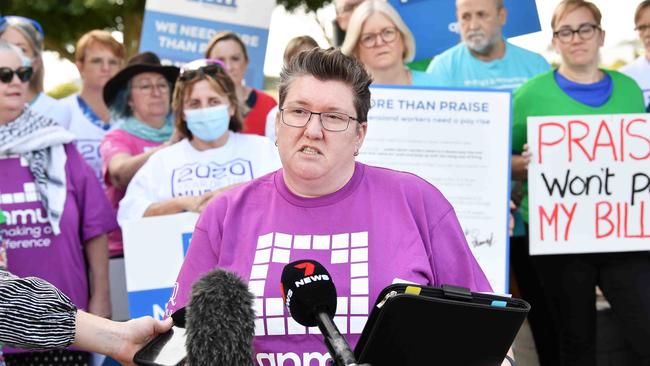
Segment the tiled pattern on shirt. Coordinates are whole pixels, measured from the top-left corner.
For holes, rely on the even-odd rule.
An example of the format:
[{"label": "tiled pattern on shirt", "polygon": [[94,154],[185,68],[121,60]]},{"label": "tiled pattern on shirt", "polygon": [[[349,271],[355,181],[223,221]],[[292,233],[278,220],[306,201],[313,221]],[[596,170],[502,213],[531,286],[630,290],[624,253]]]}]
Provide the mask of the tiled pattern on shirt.
[{"label": "tiled pattern on shirt", "polygon": [[[0,204],[9,204],[29,202],[35,202],[39,200],[39,195],[37,191],[35,183],[31,182],[27,183],[24,183],[22,192],[0,192]],[[28,166],[27,160],[20,156],[20,165],[24,167]],[[2,157],[3,159],[8,158],[14,158],[19,157],[16,155],[7,155]]]},{"label": "tiled pattern on shirt", "polygon": [[289,316],[284,315],[284,306],[282,298],[265,297],[264,292],[268,271],[269,263],[290,263],[291,249],[310,250],[321,250],[330,252],[330,260],[329,265],[349,265],[351,279],[349,296],[338,296],[337,301],[337,308],[334,321],[342,334],[360,334],[368,318],[369,304],[368,251],[368,232],[345,233],[332,235],[295,235],[273,232],[258,237],[257,246],[249,282],[249,287],[255,298],[254,308],[256,313],[255,332],[256,336],[311,334],[321,333],[317,327],[311,327],[307,328],[297,323]]}]

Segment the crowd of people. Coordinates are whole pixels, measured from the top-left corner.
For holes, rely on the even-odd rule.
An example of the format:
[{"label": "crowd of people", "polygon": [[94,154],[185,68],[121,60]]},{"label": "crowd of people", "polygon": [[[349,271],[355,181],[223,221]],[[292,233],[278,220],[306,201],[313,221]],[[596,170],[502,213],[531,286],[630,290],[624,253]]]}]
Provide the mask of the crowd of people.
[{"label": "crowd of people", "polygon": [[[43,93],[44,30],[37,21],[19,16],[0,17],[0,214],[0,231],[7,247],[0,246],[0,281],[0,310],[7,296],[28,296],[30,291],[45,291],[60,302],[44,309],[38,318],[60,320],[62,332],[41,335],[21,331],[0,340],[17,348],[3,347],[5,365],[88,365],[90,351],[107,353],[126,363],[144,340],[172,325],[147,318],[132,320],[123,328],[97,319],[111,317],[111,292],[125,292],[124,281],[109,281],[111,271],[124,267],[121,225],[144,217],[189,212],[201,213],[167,310],[168,314],[186,305],[192,284],[214,267],[230,270],[249,281],[280,277],[281,263],[260,262],[259,248],[270,239],[304,249],[322,246],[345,249],[364,258],[365,267],[350,271],[331,270],[341,291],[373,298],[396,279],[434,286],[449,284],[490,292],[490,285],[469,248],[453,208],[437,188],[417,176],[355,162],[369,127],[370,86],[379,84],[430,87],[462,87],[503,89],[513,91],[511,173],[514,229],[510,244],[511,292],[532,304],[529,320],[541,365],[584,366],[596,364],[596,287],[600,288],[612,307],[630,351],[630,364],[650,366],[650,252],[639,252],[529,256],[527,170],[531,157],[525,137],[528,116],[642,113],[650,110],[650,0],[642,0],[631,18],[647,53],[617,72],[599,67],[599,51],[606,39],[598,7],[586,0],[561,0],[554,10],[549,37],[562,62],[555,69],[540,55],[507,42],[501,31],[509,16],[502,0],[455,0],[461,43],[434,57],[425,72],[408,68],[417,50],[415,39],[397,10],[384,0],[336,0],[338,49],[321,49],[308,35],[295,38],[286,46],[278,99],[243,82],[250,62],[245,44],[235,32],[221,31],[211,37],[203,57],[179,67],[163,65],[156,54],[145,51],[126,60],[125,48],[106,31],[93,30],[80,37],[75,49],[75,62],[81,77],[81,92],[58,101]],[[283,326],[256,329],[255,350],[259,363],[275,354],[327,352],[319,336],[294,326],[290,332]],[[102,329],[120,333],[117,342],[129,343],[117,351],[98,346],[87,329]],[[269,281],[262,298],[270,300],[282,297],[274,281]],[[369,304],[352,295],[350,308],[367,315]],[[310,258],[330,262],[329,251],[311,251]],[[22,283],[17,277],[39,277],[61,290],[34,278]],[[359,334],[349,335],[354,345]]]}]

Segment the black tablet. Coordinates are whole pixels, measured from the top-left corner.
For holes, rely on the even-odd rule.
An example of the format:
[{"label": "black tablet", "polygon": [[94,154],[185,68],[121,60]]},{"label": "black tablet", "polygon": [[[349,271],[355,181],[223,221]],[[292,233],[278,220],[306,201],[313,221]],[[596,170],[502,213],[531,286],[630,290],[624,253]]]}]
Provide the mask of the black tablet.
[{"label": "black tablet", "polygon": [[467,289],[450,286],[440,288],[402,284],[395,284],[384,289],[377,300],[355,349],[355,355],[360,363],[367,363],[377,366],[399,365],[404,366],[439,365],[488,366],[500,366],[531,306],[523,300],[471,292]]}]

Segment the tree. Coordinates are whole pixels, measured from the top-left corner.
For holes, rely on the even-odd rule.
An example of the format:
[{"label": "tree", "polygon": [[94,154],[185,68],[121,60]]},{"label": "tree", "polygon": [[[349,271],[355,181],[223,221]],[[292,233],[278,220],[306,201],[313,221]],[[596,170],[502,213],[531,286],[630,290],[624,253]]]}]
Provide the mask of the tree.
[{"label": "tree", "polygon": [[277,4],[284,6],[286,10],[290,12],[303,5],[307,11],[315,12],[324,6],[332,2],[332,0],[276,0]]},{"label": "tree", "polygon": [[[138,50],[146,0],[1,0],[0,5],[0,14],[9,15],[18,15],[34,19],[42,25],[45,33],[45,48],[59,53],[63,57],[72,61],[74,57],[74,47],[78,38],[86,32],[93,29],[103,29],[109,31],[123,31],[123,39],[127,52],[127,57],[136,54]],[[302,6],[309,12],[315,12],[333,0],[278,0],[277,3],[290,11]]]},{"label": "tree", "polygon": [[86,32],[93,29],[103,29],[109,31],[123,31],[124,42],[127,52],[127,56],[137,53],[144,12],[145,0],[32,0],[28,1],[20,0],[2,0],[0,4],[0,14],[9,15],[18,15],[34,19],[42,25],[45,33],[45,49],[56,51],[62,56],[73,61],[74,57],[74,47],[78,38]]}]

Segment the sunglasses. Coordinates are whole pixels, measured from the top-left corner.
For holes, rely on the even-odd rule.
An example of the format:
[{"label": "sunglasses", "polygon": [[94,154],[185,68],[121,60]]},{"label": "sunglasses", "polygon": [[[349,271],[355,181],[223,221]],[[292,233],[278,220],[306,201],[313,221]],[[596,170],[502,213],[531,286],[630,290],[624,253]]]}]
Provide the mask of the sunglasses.
[{"label": "sunglasses", "polygon": [[7,67],[0,67],[0,82],[7,84],[13,80],[14,74],[16,74],[21,82],[25,82],[29,81],[33,73],[33,70],[31,66],[24,66],[13,70]]},{"label": "sunglasses", "polygon": [[225,64],[221,61],[216,59],[198,59],[190,62],[184,65],[181,69],[179,80],[184,81],[188,81],[194,79],[195,77],[203,75],[214,76],[218,74],[225,74],[226,70]]}]

